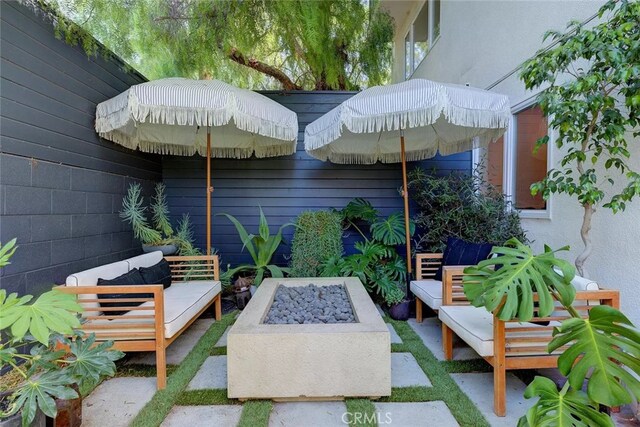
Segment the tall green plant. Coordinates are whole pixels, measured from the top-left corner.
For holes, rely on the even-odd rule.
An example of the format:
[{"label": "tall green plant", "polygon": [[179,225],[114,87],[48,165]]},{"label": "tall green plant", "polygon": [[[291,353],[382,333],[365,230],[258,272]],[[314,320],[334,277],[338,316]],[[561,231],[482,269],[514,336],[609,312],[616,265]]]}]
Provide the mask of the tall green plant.
[{"label": "tall green plant", "polygon": [[[544,88],[537,100],[543,111],[550,119],[549,126],[557,131],[556,145],[563,153],[558,166],[550,170],[543,180],[530,186],[533,194],[541,193],[545,200],[555,193],[563,193],[578,200],[584,211],[580,232],[585,248],[575,261],[578,271],[584,276],[584,266],[593,249],[590,232],[593,215],[599,205],[614,212],[625,211],[626,204],[640,194],[640,174],[629,166],[628,162],[640,132],[640,1],[610,0],[599,11],[598,17],[603,21],[589,28],[578,22],[569,22],[566,32],[548,31],[544,38],[559,42],[555,47],[541,50],[524,64],[521,75],[527,89]],[[538,140],[536,150],[548,143],[549,137]],[[636,140],[631,139],[632,132]]]},{"label": "tall green plant", "polygon": [[267,271],[274,277],[280,278],[284,277],[284,273],[290,273],[288,268],[280,267],[274,264],[270,264],[273,256],[282,242],[282,231],[287,227],[295,225],[291,223],[283,224],[279,229],[276,235],[271,235],[267,220],[260,206],[260,218],[258,230],[258,234],[254,235],[247,232],[244,226],[234,217],[225,213],[219,214],[226,217],[234,224],[243,245],[242,249],[247,249],[254,263],[241,265],[227,271],[226,274],[232,276],[239,272],[250,271],[255,273],[255,281],[256,287],[260,285]]},{"label": "tall green plant", "polygon": [[[476,266],[465,268],[464,292],[473,305],[496,313],[501,320],[530,321],[533,317],[534,305],[538,305],[539,317],[549,316],[554,309],[554,301],[558,301],[567,310],[571,317],[554,328],[552,341],[548,345],[549,353],[568,346],[558,358],[559,371],[568,378],[568,384],[559,393],[551,381],[538,376],[528,387],[525,396],[541,398],[520,421],[518,426],[567,425],[594,425],[592,420],[598,420],[598,425],[614,426],[610,418],[597,414],[597,405],[616,406],[630,403],[635,399],[640,399],[640,382],[633,374],[640,375],[640,332],[620,310],[604,305],[591,307],[587,319],[582,318],[572,305],[575,298],[575,290],[571,282],[576,270],[566,261],[556,258],[556,252],[546,247],[542,254],[534,255],[531,249],[513,238],[503,247],[497,247],[492,251],[497,257],[483,261]],[[585,380],[588,382],[586,395],[580,391]],[[534,302],[533,295],[535,291],[539,297],[539,302]]]},{"label": "tall green plant", "polygon": [[484,170],[480,166],[471,175],[461,174],[450,174],[442,176],[427,172],[423,169],[417,168],[410,172],[408,184],[411,196],[419,209],[413,220],[421,231],[417,244],[419,250],[431,252],[442,252],[449,237],[455,237],[477,243],[488,243],[502,244],[513,237],[525,242],[527,241],[518,213],[512,207],[501,191],[489,183],[485,178]]},{"label": "tall green plant", "polygon": [[340,257],[343,252],[341,218],[338,213],[327,211],[308,211],[300,214],[296,220],[296,227],[292,241],[291,277],[318,277],[322,271],[322,262],[331,257]]}]

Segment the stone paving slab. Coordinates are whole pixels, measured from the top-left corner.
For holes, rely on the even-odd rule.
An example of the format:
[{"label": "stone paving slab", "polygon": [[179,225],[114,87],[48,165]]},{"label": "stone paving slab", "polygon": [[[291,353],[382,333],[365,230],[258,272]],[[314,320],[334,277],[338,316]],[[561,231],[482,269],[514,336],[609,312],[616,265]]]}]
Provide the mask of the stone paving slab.
[{"label": "stone paving slab", "polygon": [[420,386],[431,387],[432,384],[411,353],[391,353],[391,383],[392,387],[401,387]]},{"label": "stone paving slab", "polygon": [[394,328],[391,324],[387,323],[387,326],[389,330],[391,343],[394,344],[402,344],[403,342]]},{"label": "stone paving slab", "polygon": [[403,427],[420,426],[426,426],[431,425],[441,427],[458,427],[459,425],[451,413],[449,409],[443,401],[434,401],[432,402],[374,403],[376,410],[378,425]]},{"label": "stone paving slab", "polygon": [[210,389],[227,389],[227,356],[210,356],[205,361],[187,387],[187,390]]},{"label": "stone paving slab", "polygon": [[214,347],[226,347],[227,345],[227,339],[228,333],[231,328],[231,326],[228,326],[225,331],[218,341],[216,343]]},{"label": "stone paving slab", "polygon": [[459,373],[450,375],[461,389],[478,408],[492,427],[512,427],[517,425],[518,420],[533,404],[536,399],[527,400],[523,397],[526,386],[521,380],[511,373],[507,373],[506,380],[507,389],[506,394],[506,417],[497,417],[493,411],[493,373]]},{"label": "stone paving slab", "polygon": [[156,392],[156,378],[130,377],[123,377],[108,380],[99,385],[90,395],[83,399],[82,427],[126,427],[138,413],[151,399]]},{"label": "stone paving slab", "polygon": [[[186,357],[189,353],[215,321],[213,318],[198,319],[172,343],[166,350],[166,363],[170,365],[179,365]],[[156,365],[156,357],[155,352],[141,352],[133,355],[127,362],[133,364]]]},{"label": "stone paving slab", "polygon": [[272,410],[269,420],[269,427],[326,427],[343,426],[347,425],[348,418],[346,414],[347,410],[344,402],[297,402],[275,403]]},{"label": "stone paving slab", "polygon": [[[442,334],[441,323],[436,317],[422,319],[423,323],[417,323],[413,318],[408,320],[408,323],[421,339],[426,347],[431,351],[438,360],[444,360],[444,353],[442,347]],[[464,342],[457,340],[454,345],[453,360],[467,360],[481,358],[472,348],[467,346]]]},{"label": "stone paving slab", "polygon": [[213,405],[211,406],[174,406],[161,426],[166,427],[201,426],[205,425],[214,426],[236,426],[241,418],[242,409],[242,405]]}]

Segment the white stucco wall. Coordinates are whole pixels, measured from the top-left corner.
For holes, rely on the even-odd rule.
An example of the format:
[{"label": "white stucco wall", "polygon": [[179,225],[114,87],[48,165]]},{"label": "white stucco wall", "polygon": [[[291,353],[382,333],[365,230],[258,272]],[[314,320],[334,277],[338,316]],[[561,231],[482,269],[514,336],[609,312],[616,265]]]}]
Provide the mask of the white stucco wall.
[{"label": "white stucco wall", "polygon": [[[604,2],[600,1],[469,1],[443,0],[441,18],[441,36],[412,76],[491,89],[509,96],[513,107],[523,104],[537,94],[526,91],[516,72],[511,74],[523,61],[533,55],[542,45],[542,36],[547,29],[563,30],[570,19],[584,20],[591,17]],[[636,325],[640,324],[640,199],[628,205],[627,211],[615,215],[603,208],[599,209],[593,218],[592,237],[596,247],[587,265],[588,275],[603,286],[621,290],[622,309]],[[572,249],[565,257],[573,261],[582,248],[579,232],[582,219],[582,209],[574,198],[556,195],[551,199],[551,219],[523,219],[523,224],[536,250],[541,250],[544,243],[556,248],[569,244]],[[396,17],[397,33],[394,47],[395,59],[393,78],[395,82],[404,80],[404,38],[413,19],[419,13],[422,1],[408,5],[402,19]],[[640,171],[640,139],[631,142],[632,160],[630,164],[636,171]],[[552,162],[556,162],[563,156],[554,146],[550,154]]]}]

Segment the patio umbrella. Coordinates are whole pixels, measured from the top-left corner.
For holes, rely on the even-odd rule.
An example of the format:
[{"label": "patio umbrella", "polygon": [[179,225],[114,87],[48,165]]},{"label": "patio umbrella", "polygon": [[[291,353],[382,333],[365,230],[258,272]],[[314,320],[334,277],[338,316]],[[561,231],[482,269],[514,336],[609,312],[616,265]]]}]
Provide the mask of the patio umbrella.
[{"label": "patio umbrella", "polygon": [[487,91],[459,85],[444,84],[422,79],[412,79],[398,84],[372,87],[357,94],[307,126],[305,132],[305,150],[312,156],[323,161],[346,164],[402,163],[404,210],[408,281],[412,273],[406,162],[430,158],[438,154],[447,155],[477,148],[497,139],[504,133],[511,115],[508,97]]},{"label": "patio umbrella", "polygon": [[[129,148],[153,153],[190,156],[197,153],[207,158],[207,254],[211,249],[211,172],[210,157],[243,159],[254,155],[259,158],[294,154],[298,131],[297,117],[295,113],[267,97],[252,91],[238,88],[217,80],[193,80],[181,78],[167,78],[135,85],[119,95],[97,105],[95,127],[100,136]],[[212,143],[212,128],[214,135]]]}]

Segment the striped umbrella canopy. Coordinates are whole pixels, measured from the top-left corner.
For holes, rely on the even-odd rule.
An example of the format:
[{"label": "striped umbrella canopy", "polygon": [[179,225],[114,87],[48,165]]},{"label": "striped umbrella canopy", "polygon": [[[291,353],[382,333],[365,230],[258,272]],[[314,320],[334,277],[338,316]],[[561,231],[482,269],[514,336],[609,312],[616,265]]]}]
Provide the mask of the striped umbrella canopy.
[{"label": "striped umbrella canopy", "polygon": [[135,85],[119,95],[97,105],[95,127],[100,136],[132,149],[162,154],[191,156],[197,153],[207,157],[207,252],[211,249],[211,174],[210,157],[233,158],[266,157],[288,155],[295,153],[298,131],[297,116],[293,111],[262,95],[252,91],[238,88],[218,80],[193,80],[181,78],[167,78]]},{"label": "striped umbrella canopy", "polygon": [[406,161],[415,161],[430,158],[437,154],[446,155],[466,151],[483,146],[498,139],[506,130],[511,116],[509,100],[507,96],[466,86],[439,83],[423,79],[413,79],[397,84],[373,87],[362,91],[308,125],[305,130],[305,150],[312,156],[323,161],[346,164],[402,163],[408,279],[412,271],[410,251],[409,217],[406,166]]}]

